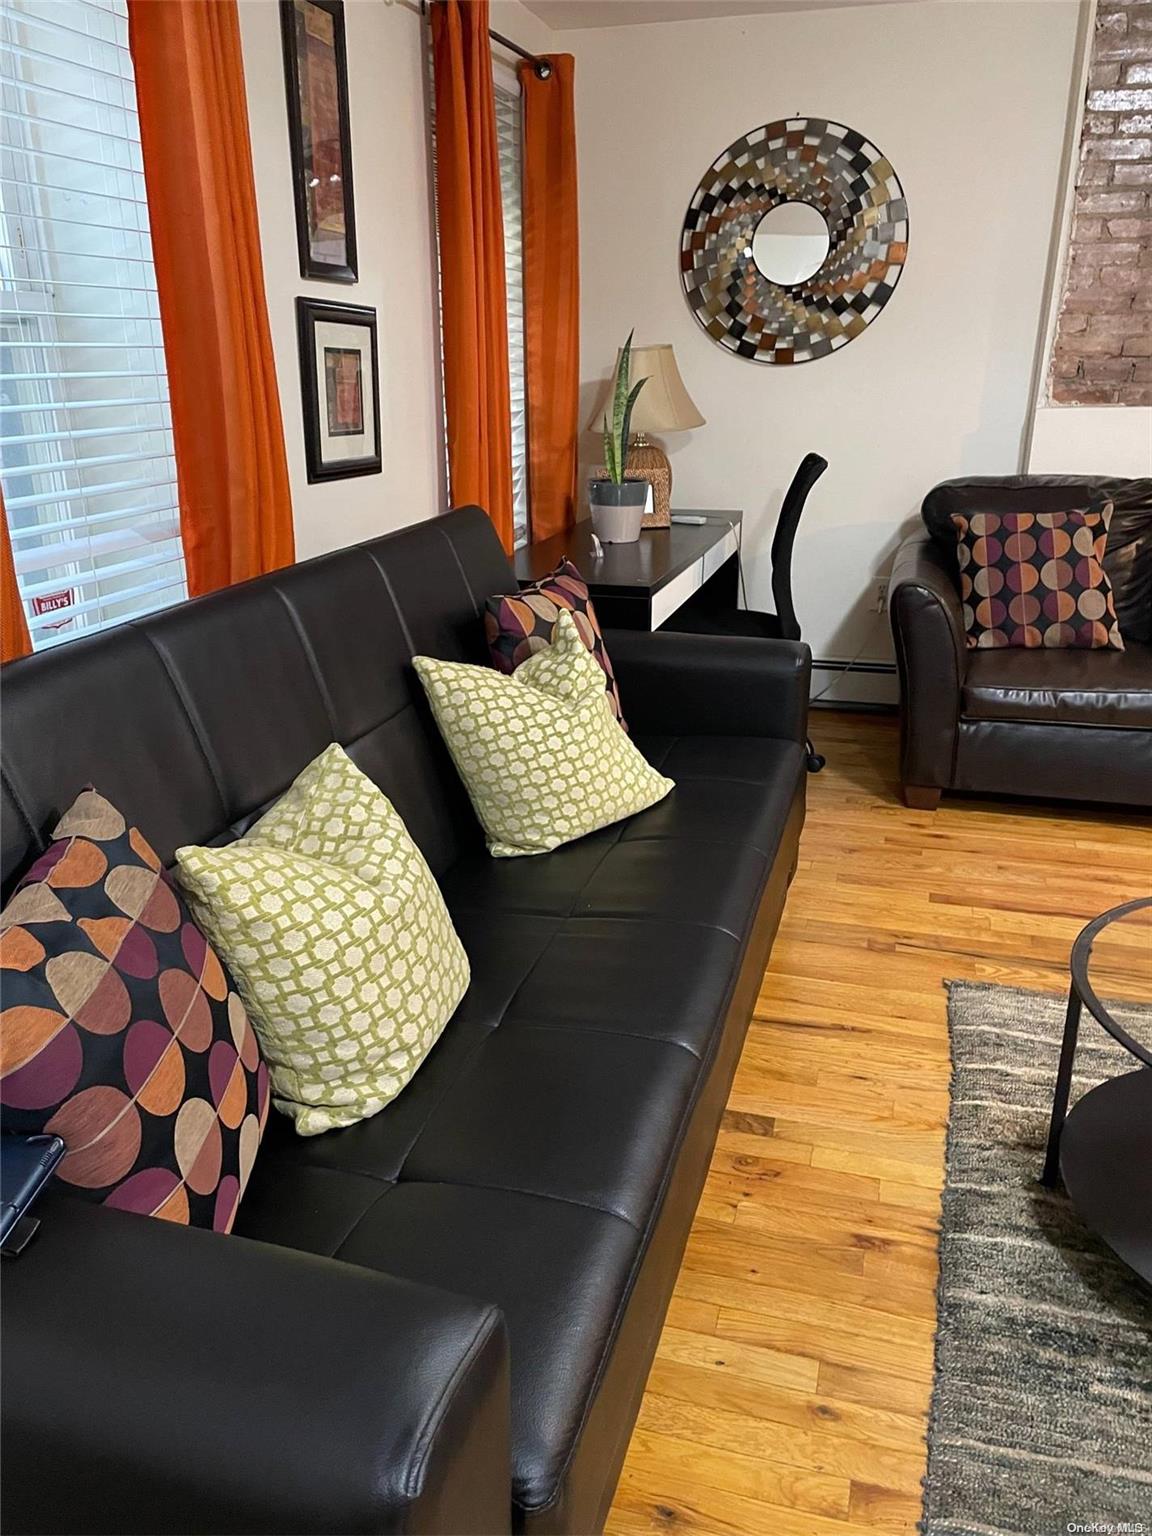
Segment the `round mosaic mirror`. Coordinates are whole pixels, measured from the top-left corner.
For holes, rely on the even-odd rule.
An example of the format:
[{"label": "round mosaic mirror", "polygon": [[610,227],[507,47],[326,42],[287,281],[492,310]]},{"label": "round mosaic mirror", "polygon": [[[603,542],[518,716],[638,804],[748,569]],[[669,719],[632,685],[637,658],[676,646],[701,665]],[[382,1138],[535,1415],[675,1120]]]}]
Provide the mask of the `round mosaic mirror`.
[{"label": "round mosaic mirror", "polygon": [[894,291],[907,255],[908,215],[902,187],[890,163],[860,133],[832,121],[800,118],[774,122],[752,131],[727,148],[701,180],[686,215],[681,244],[681,270],[686,296],[699,323],[718,344],[739,356],[768,364],[792,364],[822,357],[847,344],[875,319]]}]

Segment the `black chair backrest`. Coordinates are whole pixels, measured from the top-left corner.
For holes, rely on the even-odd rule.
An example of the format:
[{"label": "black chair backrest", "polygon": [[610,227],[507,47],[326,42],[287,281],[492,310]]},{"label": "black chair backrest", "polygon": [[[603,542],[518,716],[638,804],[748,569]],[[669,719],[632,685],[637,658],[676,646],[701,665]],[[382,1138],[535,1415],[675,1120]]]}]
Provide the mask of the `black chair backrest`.
[{"label": "black chair backrest", "polygon": [[826,460],[818,454],[808,453],[801,462],[784,498],[773,538],[771,553],[771,578],[775,612],[779,620],[783,638],[798,641],[801,637],[800,626],[796,616],[792,593],[792,554],[798,525],[810,490],[828,466]]}]

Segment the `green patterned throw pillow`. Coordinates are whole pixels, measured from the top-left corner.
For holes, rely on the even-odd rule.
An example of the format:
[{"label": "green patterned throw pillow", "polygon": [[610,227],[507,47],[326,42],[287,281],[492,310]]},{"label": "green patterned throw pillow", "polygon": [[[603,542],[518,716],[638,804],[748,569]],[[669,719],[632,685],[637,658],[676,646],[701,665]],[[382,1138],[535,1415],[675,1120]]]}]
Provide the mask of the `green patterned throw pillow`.
[{"label": "green patterned throw pillow", "polygon": [[600,667],[581,639],[569,612],[560,612],[554,643],[523,662],[510,677],[489,668],[417,656],[413,661],[439,727],[485,831],[490,852],[498,858],[542,853],[630,816],[660,801],[675,786],[650,766],[622,730],[611,712]]},{"label": "green patterned throw pillow", "polygon": [[230,969],[251,1017],[269,1068],[274,1102],[305,1136],[348,1125],[376,1114],[406,1086],[454,1012],[469,982],[469,963],[431,872],[390,802],[335,744],[305,769],[281,799],[242,839],[224,848],[186,846],[177,851],[179,877],[195,917]]}]

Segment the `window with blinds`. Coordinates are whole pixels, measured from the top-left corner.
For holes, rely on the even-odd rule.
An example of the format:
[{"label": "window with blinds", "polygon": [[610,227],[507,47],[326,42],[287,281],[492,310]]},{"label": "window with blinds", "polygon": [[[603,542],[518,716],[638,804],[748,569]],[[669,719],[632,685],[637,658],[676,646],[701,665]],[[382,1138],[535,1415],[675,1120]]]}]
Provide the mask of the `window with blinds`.
[{"label": "window with blinds", "polygon": [[18,579],[34,647],[40,649],[178,601],[186,595],[166,373],[141,158],[133,74],[128,48],[126,0],[0,0],[0,468]]},{"label": "window with blinds", "polygon": [[517,548],[528,542],[527,415],[525,359],[522,227],[522,113],[520,87],[514,75],[507,79],[502,69],[494,79],[500,178],[502,195],[508,320],[508,345],[511,404],[514,535]]}]

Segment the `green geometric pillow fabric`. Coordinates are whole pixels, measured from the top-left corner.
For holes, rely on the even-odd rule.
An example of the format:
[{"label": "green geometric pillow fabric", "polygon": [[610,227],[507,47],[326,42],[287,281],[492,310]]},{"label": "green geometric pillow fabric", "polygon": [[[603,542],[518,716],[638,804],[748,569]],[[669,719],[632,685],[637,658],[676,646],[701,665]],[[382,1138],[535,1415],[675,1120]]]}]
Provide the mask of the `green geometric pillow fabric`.
[{"label": "green geometric pillow fabric", "polygon": [[274,1104],[293,1119],[298,1133],[309,1136],[376,1115],[409,1082],[455,1010],[469,983],[469,963],[431,872],[390,802],[335,744],[305,769],[281,799],[244,837],[226,848],[186,847],[177,850],[180,881],[196,919],[230,969],[250,1015],[269,1068]]},{"label": "green geometric pillow fabric", "polygon": [[510,677],[488,668],[418,656],[413,661],[438,725],[486,833],[489,850],[496,858],[540,854],[657,804],[675,785],[651,767],[620,728],[604,690],[604,675],[567,611],[560,611],[554,643],[530,657]]}]

